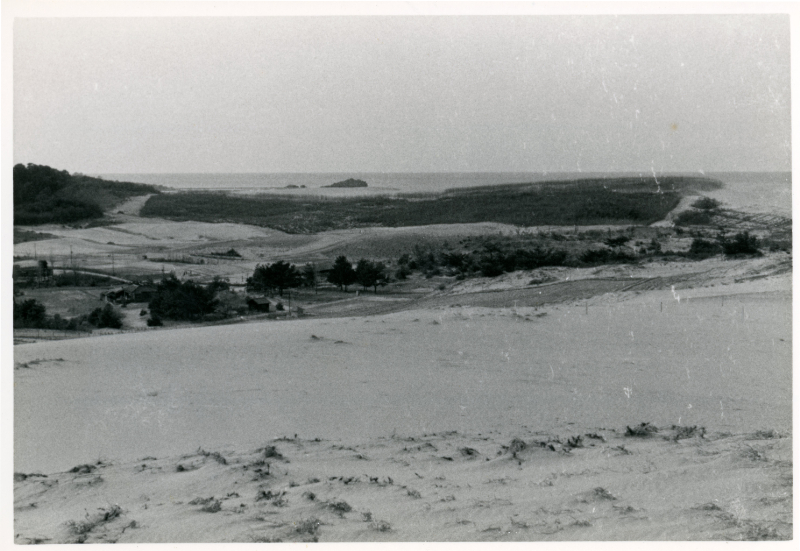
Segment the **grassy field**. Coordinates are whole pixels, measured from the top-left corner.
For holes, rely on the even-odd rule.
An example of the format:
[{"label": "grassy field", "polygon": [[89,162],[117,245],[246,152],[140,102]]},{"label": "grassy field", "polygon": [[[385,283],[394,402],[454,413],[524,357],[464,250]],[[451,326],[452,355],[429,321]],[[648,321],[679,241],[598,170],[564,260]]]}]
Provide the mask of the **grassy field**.
[{"label": "grassy field", "polygon": [[595,179],[450,190],[444,193],[346,198],[299,197],[295,196],[239,197],[216,193],[194,192],[156,195],[150,198],[141,211],[141,216],[212,222],[234,222],[270,227],[290,233],[314,233],[327,230],[374,226],[393,227],[464,223],[495,222],[524,226],[618,224],[648,224],[661,219],[679,203],[681,191],[716,185],[715,181],[694,178],[666,177],[659,182],[659,186],[639,178]]}]

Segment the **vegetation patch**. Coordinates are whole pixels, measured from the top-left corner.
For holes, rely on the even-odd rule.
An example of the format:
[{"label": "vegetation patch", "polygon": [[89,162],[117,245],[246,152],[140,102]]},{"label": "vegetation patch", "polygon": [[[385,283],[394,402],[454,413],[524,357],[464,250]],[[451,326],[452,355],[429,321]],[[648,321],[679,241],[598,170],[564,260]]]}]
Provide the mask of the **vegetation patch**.
[{"label": "vegetation patch", "polygon": [[[148,200],[141,212],[142,216],[213,222],[235,222],[270,227],[290,233],[312,233],[336,229],[377,226],[394,227],[465,223],[494,222],[523,226],[651,223],[661,219],[679,203],[680,195],[676,190],[658,194],[651,182],[635,178],[623,179],[596,179],[460,189],[433,194],[335,198],[277,195],[265,197],[242,197],[216,193],[193,192],[155,195]],[[687,185],[684,179],[675,178],[672,187],[668,178],[660,185],[670,189],[682,189]]]},{"label": "vegetation patch", "polygon": [[634,427],[627,426],[626,429],[625,436],[630,437],[637,437],[644,438],[649,437],[653,434],[658,432],[658,429],[654,426],[647,422],[644,422],[639,425]]},{"label": "vegetation patch", "polygon": [[56,239],[59,237],[52,234],[27,230],[15,227],[13,237],[13,243],[16,244],[33,241]]},{"label": "vegetation patch", "polygon": [[693,210],[689,209],[680,213],[673,220],[676,225],[683,226],[698,226],[711,224],[712,218],[708,211],[702,210]]}]

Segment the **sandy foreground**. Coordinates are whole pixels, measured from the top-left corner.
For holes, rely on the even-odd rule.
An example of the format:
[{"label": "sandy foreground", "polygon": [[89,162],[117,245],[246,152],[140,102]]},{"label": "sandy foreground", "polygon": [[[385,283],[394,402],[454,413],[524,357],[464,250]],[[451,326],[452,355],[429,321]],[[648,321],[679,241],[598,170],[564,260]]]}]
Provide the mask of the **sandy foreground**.
[{"label": "sandy foreground", "polygon": [[617,293],[602,300],[522,308],[441,307],[362,318],[311,319],[160,331],[15,346],[15,542],[96,542],[640,540],[707,540],[786,539],[792,537],[791,338],[791,274],[712,288]]}]

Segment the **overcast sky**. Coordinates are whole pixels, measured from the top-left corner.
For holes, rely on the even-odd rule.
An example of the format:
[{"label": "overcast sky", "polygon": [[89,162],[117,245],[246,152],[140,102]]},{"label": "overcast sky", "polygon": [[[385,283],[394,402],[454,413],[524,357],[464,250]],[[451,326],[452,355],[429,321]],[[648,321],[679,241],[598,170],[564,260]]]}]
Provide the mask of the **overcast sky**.
[{"label": "overcast sky", "polygon": [[790,171],[790,81],[788,16],[663,16],[413,17],[17,19],[14,28],[14,162],[43,164],[83,173],[202,172],[667,171]]}]

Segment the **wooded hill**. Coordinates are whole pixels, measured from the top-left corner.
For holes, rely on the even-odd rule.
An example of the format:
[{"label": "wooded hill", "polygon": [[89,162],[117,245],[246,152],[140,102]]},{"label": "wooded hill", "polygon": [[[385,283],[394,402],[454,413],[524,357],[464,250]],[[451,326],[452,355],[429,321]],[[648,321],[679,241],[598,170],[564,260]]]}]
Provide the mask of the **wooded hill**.
[{"label": "wooded hill", "polygon": [[16,164],[13,169],[14,207],[14,224],[19,225],[34,225],[50,223],[73,223],[83,220],[102,217],[104,210],[108,210],[134,196],[160,193],[158,189],[150,185],[110,181],[77,174],[72,175],[64,170],[58,170],[45,165],[27,164]]}]

